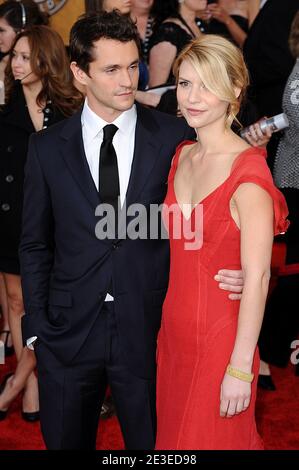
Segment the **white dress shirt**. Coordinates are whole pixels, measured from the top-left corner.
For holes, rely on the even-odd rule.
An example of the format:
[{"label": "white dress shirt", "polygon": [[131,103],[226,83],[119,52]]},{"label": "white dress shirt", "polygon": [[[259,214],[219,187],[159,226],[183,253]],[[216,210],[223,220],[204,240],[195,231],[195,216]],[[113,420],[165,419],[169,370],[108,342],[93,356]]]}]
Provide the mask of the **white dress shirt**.
[{"label": "white dress shirt", "polygon": [[[96,187],[99,191],[99,162],[100,150],[103,139],[103,128],[109,124],[114,124],[118,129],[113,138],[113,144],[117,157],[120,191],[120,202],[122,207],[125,200],[127,190],[131,172],[131,168],[133,159],[135,142],[135,133],[137,118],[136,106],[134,106],[120,115],[116,120],[111,123],[106,122],[94,112],[90,108],[86,98],[81,117],[83,141],[85,152],[90,171]],[[112,296],[108,292],[104,301],[110,301],[114,300]]]},{"label": "white dress shirt", "polygon": [[96,187],[99,191],[99,161],[100,149],[103,139],[103,128],[109,124],[113,124],[119,128],[114,136],[113,143],[117,157],[120,189],[120,201],[122,206],[124,204],[129,181],[134,152],[135,140],[135,133],[137,118],[137,114],[135,105],[129,110],[124,112],[112,123],[108,123],[101,118],[89,108],[86,98],[81,119],[82,125],[82,130],[85,153],[92,177]]},{"label": "white dress shirt", "polygon": [[[87,161],[95,185],[98,191],[99,181],[99,162],[100,150],[103,139],[103,128],[109,124],[113,124],[119,128],[114,136],[113,143],[117,157],[120,189],[120,201],[122,206],[124,203],[130,177],[135,145],[135,133],[137,118],[137,113],[135,104],[131,109],[123,112],[113,123],[108,123],[101,118],[94,112],[90,109],[86,98],[81,117],[83,142]],[[33,344],[37,337],[27,338],[27,347],[33,350]],[[113,301],[114,299],[108,292],[104,301]]]}]

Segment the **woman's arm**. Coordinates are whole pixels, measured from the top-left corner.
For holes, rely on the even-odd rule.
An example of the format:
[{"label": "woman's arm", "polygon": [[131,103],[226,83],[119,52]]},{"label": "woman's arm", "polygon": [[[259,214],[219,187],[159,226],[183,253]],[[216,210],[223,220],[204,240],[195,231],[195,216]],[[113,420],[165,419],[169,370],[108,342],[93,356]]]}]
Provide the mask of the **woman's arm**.
[{"label": "woman's arm", "polygon": [[[244,284],[239,313],[237,332],[234,347],[229,361],[232,366],[246,373],[251,373],[254,355],[261,327],[268,290],[273,239],[273,201],[269,194],[255,183],[244,183],[239,186],[232,199],[234,218],[241,231],[241,263],[244,276]],[[251,393],[251,384],[226,374],[225,373],[221,391],[221,416],[231,416],[245,410],[249,405]]]},{"label": "woman's arm", "polygon": [[260,0],[248,0],[248,19],[249,27],[251,27],[251,26],[259,12],[260,8]]},{"label": "woman's arm", "polygon": [[149,59],[149,87],[159,86],[167,83],[168,78],[171,71],[172,66],[177,54],[177,49],[174,45],[169,42],[164,41],[157,44],[150,50]]},{"label": "woman's arm", "polygon": [[137,90],[135,97],[136,101],[143,105],[153,107],[157,107],[160,101],[161,97],[162,96],[156,93],[148,92]]}]

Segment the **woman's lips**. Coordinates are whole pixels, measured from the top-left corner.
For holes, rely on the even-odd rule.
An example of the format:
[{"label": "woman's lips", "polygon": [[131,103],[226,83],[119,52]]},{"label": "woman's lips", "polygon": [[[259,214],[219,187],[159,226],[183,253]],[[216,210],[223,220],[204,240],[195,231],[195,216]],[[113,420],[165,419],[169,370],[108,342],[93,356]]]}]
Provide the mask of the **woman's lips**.
[{"label": "woman's lips", "polygon": [[197,116],[202,114],[206,111],[205,110],[201,110],[190,108],[187,109],[188,114],[192,115],[193,116]]}]

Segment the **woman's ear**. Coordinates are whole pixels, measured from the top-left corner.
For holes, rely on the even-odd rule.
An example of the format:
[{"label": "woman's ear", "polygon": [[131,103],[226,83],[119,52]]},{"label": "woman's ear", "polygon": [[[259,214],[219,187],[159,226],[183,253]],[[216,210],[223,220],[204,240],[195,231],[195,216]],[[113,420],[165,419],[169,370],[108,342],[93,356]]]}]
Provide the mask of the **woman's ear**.
[{"label": "woman's ear", "polygon": [[241,93],[241,88],[235,86],[234,89],[235,97],[238,98],[239,98],[239,97]]}]

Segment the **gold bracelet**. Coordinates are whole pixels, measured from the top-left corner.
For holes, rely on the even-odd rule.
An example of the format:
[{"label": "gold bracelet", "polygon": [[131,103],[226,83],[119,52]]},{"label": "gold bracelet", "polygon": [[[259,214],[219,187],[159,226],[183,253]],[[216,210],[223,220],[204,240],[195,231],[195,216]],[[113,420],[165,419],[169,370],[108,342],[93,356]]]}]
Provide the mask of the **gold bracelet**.
[{"label": "gold bracelet", "polygon": [[227,366],[226,373],[229,375],[239,379],[243,381],[251,383],[252,382],[254,378],[254,374],[252,373],[247,373],[233,367],[230,364]]}]

